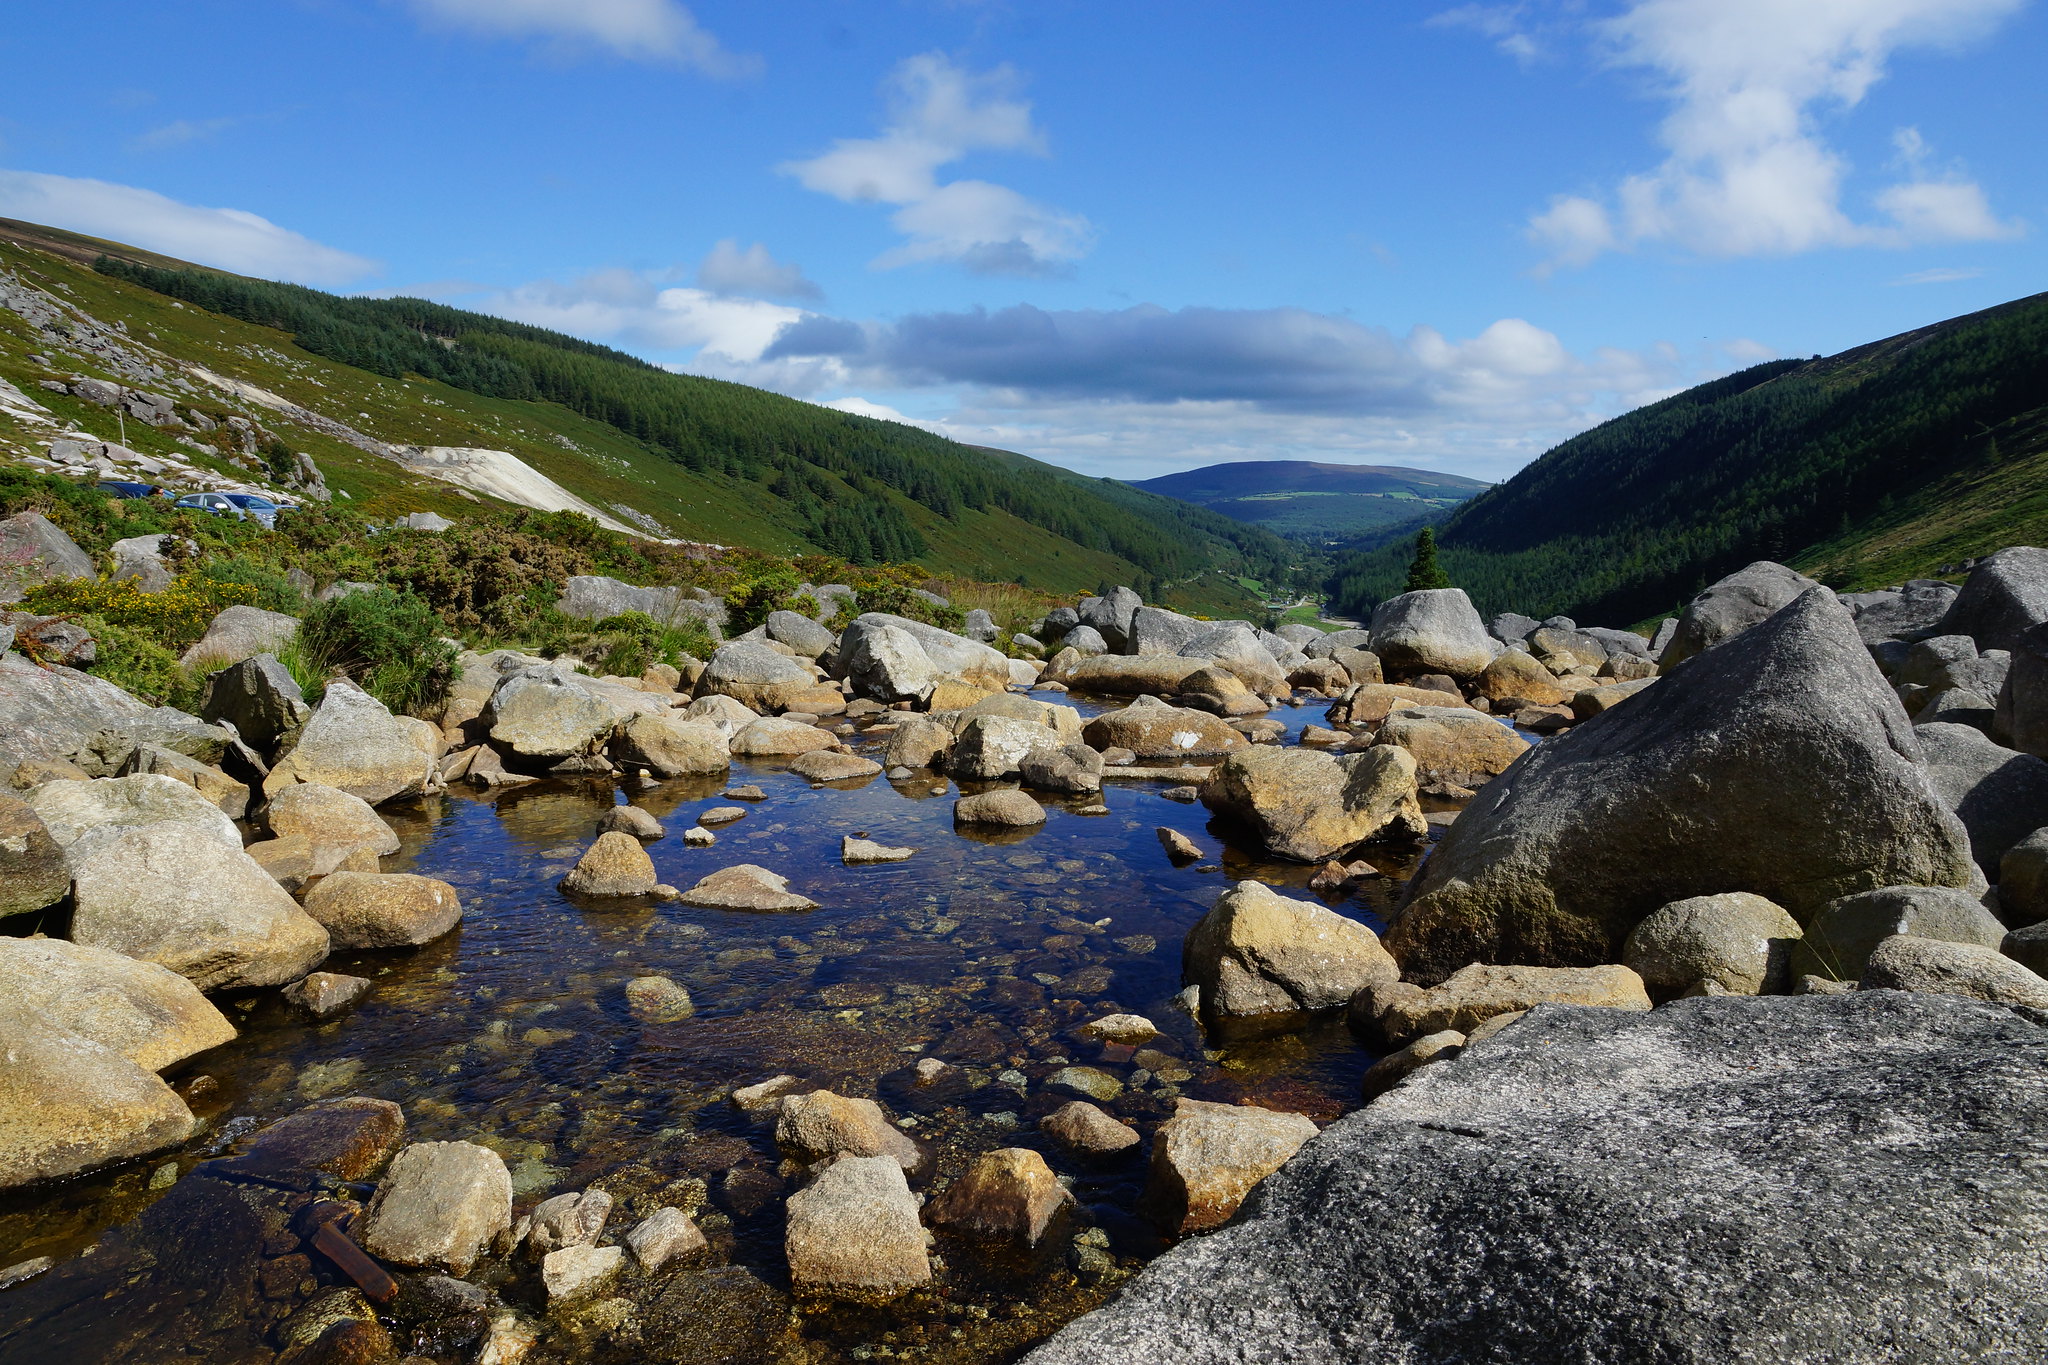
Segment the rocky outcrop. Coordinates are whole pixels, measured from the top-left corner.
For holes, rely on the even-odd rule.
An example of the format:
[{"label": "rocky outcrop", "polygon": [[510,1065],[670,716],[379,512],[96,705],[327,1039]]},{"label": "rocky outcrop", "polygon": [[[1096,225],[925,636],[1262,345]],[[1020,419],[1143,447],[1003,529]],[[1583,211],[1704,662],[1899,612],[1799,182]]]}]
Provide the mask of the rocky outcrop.
[{"label": "rocky outcrop", "polygon": [[1666,672],[1683,661],[1724,642],[1762,622],[1819,585],[1796,571],[1768,561],[1757,561],[1717,582],[1698,595],[1680,615],[1674,634],[1660,656],[1660,664]]},{"label": "rocky outcrop", "polygon": [[1892,884],[1980,886],[1963,827],[1928,783],[1910,725],[1833,594],[1816,591],[1660,681],[1651,690],[1542,744],[1470,803],[1423,867],[1385,940],[1411,979],[1433,983],[1473,960],[1567,966],[1612,962],[1640,918],[1673,901],[1739,888],[1769,898],[1803,921],[1838,896]]},{"label": "rocky outcrop", "polygon": [[1377,605],[1370,624],[1371,647],[1386,669],[1397,675],[1441,673],[1465,679],[1483,672],[1499,650],[1465,593],[1461,589],[1447,588],[1403,593]]},{"label": "rocky outcrop", "polygon": [[[1146,1359],[1209,1365],[1256,1360],[1572,1361],[1616,1365],[1656,1360],[1767,1360],[1792,1365],[1888,1365],[1902,1359],[1898,1324],[1914,1323],[1911,1353],[1926,1360],[2025,1359],[2039,1343],[2037,1246],[2048,1231],[2034,1171],[2012,1154],[2033,1151],[2048,1120],[2048,1032],[2000,1007],[1944,997],[1864,991],[1855,995],[1684,1000],[1651,1013],[1543,1008],[1334,1124],[1271,1179],[1236,1224],[1173,1249],[1142,1272],[1109,1307],[1079,1319],[1026,1359],[1033,1365],[1121,1365]],[[1871,1141],[1872,1132],[1914,1134],[1912,1142]],[[1929,1266],[1967,1266],[1970,1275],[1928,1274]]]},{"label": "rocky outcrop", "polygon": [[1282,896],[1256,881],[1242,881],[1221,896],[1215,906],[1188,932],[1183,948],[1183,978],[1200,988],[1201,1008],[1223,1016],[1247,1016],[1321,1010],[1345,1005],[1360,989],[1399,978],[1399,968],[1370,928],[1318,904]]},{"label": "rocky outcrop", "polygon": [[18,601],[27,586],[63,579],[92,578],[95,573],[92,559],[55,524],[38,512],[25,511],[0,519],[0,555],[21,558],[25,570],[0,586],[0,601]]},{"label": "rocky outcrop", "polygon": [[1201,785],[1201,800],[1208,808],[1250,827],[1267,851],[1301,862],[1322,862],[1373,838],[1421,838],[1428,830],[1418,804],[1415,760],[1406,750],[1386,745],[1339,757],[1308,750],[1258,746],[1231,753]]},{"label": "rocky outcrop", "polygon": [[294,782],[313,782],[345,791],[374,805],[423,791],[432,777],[435,755],[422,745],[418,729],[346,679],[334,679],[291,750],[275,765],[263,788],[272,797]]}]

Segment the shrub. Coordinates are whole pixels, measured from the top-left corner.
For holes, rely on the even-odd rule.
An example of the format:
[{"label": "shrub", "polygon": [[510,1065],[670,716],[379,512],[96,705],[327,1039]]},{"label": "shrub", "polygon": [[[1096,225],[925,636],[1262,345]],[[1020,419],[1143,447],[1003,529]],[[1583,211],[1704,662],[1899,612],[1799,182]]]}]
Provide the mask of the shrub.
[{"label": "shrub", "polygon": [[317,605],[304,617],[299,634],[299,650],[322,676],[345,675],[395,711],[420,711],[443,700],[453,679],[457,649],[442,637],[443,623],[426,601],[412,593],[381,588],[348,594]]},{"label": "shrub", "polygon": [[22,609],[45,615],[90,616],[136,634],[176,653],[199,641],[216,614],[226,606],[252,602],[259,591],[249,584],[212,577],[204,571],[182,574],[161,592],[142,592],[137,580],[79,579],[49,581],[33,588],[22,598]]},{"label": "shrub", "polygon": [[169,705],[190,711],[196,710],[202,698],[203,680],[181,667],[179,656],[139,631],[133,630],[94,616],[80,616],[74,623],[93,634],[97,657],[89,671],[144,700],[159,705]]},{"label": "shrub", "polygon": [[666,627],[645,613],[629,612],[598,620],[579,638],[570,639],[566,649],[587,661],[595,673],[637,677],[654,663],[679,665],[684,655],[708,655],[715,646],[702,624],[693,620]]},{"label": "shrub", "polygon": [[802,582],[792,564],[767,561],[754,567],[754,573],[728,590],[725,595],[731,633],[740,634],[759,626],[775,611],[810,606],[808,597],[799,604],[795,590]]},{"label": "shrub", "polygon": [[304,593],[281,572],[246,559],[216,560],[205,561],[196,571],[204,578],[225,588],[245,588],[251,594],[244,600],[261,609],[293,615],[302,615],[307,605]]}]

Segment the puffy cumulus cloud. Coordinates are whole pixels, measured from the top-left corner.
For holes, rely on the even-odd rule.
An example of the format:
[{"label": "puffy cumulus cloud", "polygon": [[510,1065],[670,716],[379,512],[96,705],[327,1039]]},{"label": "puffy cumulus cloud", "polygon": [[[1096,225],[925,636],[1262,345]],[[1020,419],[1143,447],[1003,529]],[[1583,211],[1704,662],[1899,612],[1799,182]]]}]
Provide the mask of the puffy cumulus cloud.
[{"label": "puffy cumulus cloud", "polygon": [[696,21],[690,10],[672,0],[406,0],[411,9],[430,22],[492,35],[545,38],[565,47],[595,47],[624,58],[684,66],[713,77],[730,78],[753,74],[760,68],[758,58],[731,53]]},{"label": "puffy cumulus cloud", "polygon": [[784,163],[779,169],[809,189],[852,203],[881,203],[897,206],[890,222],[907,240],[871,263],[881,270],[922,262],[954,262],[980,274],[1039,275],[1061,271],[1090,248],[1094,231],[1085,218],[1043,205],[1007,187],[980,180],[939,181],[940,168],[980,150],[1045,155],[1045,139],[1032,121],[1030,105],[1014,95],[1018,77],[1008,66],[979,74],[966,71],[941,54],[931,52],[901,62],[888,81],[889,116],[879,137],[840,139],[818,157]]},{"label": "puffy cumulus cloud", "polygon": [[763,296],[773,298],[821,299],[823,291],[805,276],[797,264],[776,261],[764,245],[758,242],[743,250],[730,238],[718,242],[698,266],[696,278],[700,288],[722,294]]},{"label": "puffy cumulus cloud", "polygon": [[647,272],[618,269],[591,273],[568,282],[539,281],[484,296],[473,305],[497,315],[575,335],[655,351],[696,351],[708,361],[713,357],[737,364],[754,363],[785,328],[806,316],[798,309],[764,300],[732,297],[673,283],[676,272]]},{"label": "puffy cumulus cloud", "polygon": [[1994,213],[1982,189],[1958,170],[1932,170],[1916,131],[1901,133],[1904,178],[1874,195],[1875,218],[1859,219],[1842,205],[1850,164],[1824,141],[1815,123],[1817,109],[1854,107],[1883,75],[1891,55],[1907,47],[1955,47],[1989,32],[2025,0],[1808,0],[1789,6],[1777,0],[1632,0],[1623,12],[1595,26],[1611,64],[1653,72],[1672,109],[1658,130],[1668,156],[1656,169],[1627,178],[1607,195],[1558,195],[1528,226],[1552,265],[1582,265],[1607,252],[1660,241],[1711,257],[1788,254],[1821,247],[1995,240],[2020,231]]},{"label": "puffy cumulus cloud", "polygon": [[253,276],[317,285],[341,285],[378,273],[382,267],[373,260],[322,244],[242,209],[191,206],[150,190],[91,179],[0,169],[0,215],[106,238],[202,264]]}]

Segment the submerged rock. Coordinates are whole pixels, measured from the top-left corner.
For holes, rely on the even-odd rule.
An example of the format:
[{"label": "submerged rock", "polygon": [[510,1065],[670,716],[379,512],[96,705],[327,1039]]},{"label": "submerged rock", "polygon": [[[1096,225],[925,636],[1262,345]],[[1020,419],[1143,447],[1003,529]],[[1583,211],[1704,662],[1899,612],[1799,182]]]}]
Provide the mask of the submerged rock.
[{"label": "submerged rock", "polygon": [[1036,1247],[1074,1202],[1038,1152],[1024,1148],[1007,1148],[981,1154],[928,1208],[931,1222],[961,1232]]},{"label": "submerged rock", "polygon": [[1086,1100],[1072,1100],[1039,1121],[1040,1130],[1071,1154],[1092,1157],[1104,1157],[1128,1150],[1140,1142],[1139,1134]]},{"label": "submerged rock", "polygon": [[828,1089],[789,1095],[782,1102],[775,1129],[776,1142],[787,1155],[800,1162],[814,1163],[842,1156],[887,1158],[906,1172],[915,1172],[928,1164],[927,1156],[914,1140],[889,1123],[878,1104],[871,1099],[843,1097]]},{"label": "submerged rock", "polygon": [[869,864],[905,861],[914,856],[916,849],[909,847],[892,847],[867,839],[849,835],[842,838],[842,861],[848,864]]},{"label": "submerged rock", "polygon": [[657,1271],[670,1262],[708,1246],[703,1233],[687,1213],[675,1207],[662,1207],[640,1222],[627,1234],[625,1242],[644,1271]]},{"label": "submerged rock", "polygon": [[885,1303],[929,1282],[931,1274],[924,1229],[901,1166],[885,1157],[843,1157],[823,1169],[812,1184],[788,1200],[785,1250],[793,1288],[798,1292],[866,1303]]}]

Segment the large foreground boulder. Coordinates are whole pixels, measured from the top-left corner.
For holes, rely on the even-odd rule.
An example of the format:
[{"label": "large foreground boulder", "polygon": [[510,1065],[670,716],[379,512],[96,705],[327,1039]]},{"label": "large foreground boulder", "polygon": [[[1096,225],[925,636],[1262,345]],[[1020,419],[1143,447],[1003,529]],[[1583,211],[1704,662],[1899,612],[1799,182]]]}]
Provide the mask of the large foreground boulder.
[{"label": "large foreground boulder", "polygon": [[1429,984],[1474,961],[1580,966],[1614,962],[1637,921],[1672,901],[1736,890],[1765,896],[1802,922],[1839,896],[1896,884],[1982,888],[1963,825],[1929,784],[1912,730],[1837,599],[1818,589],[1630,700],[1537,747],[1466,807],[1416,879],[1386,941],[1410,978]]},{"label": "large foreground boulder", "polygon": [[185,1140],[197,1126],[190,1110],[162,1080],[115,1048],[61,1026],[44,1011],[14,998],[0,998],[0,1189],[66,1176],[111,1162],[173,1146]]},{"label": "large foreground boulder", "polygon": [[1443,588],[1403,593],[1376,606],[1369,628],[1373,651],[1390,673],[1400,675],[1442,673],[1461,678],[1479,675],[1499,651],[1465,592],[1459,588]]},{"label": "large foreground boulder", "polygon": [[1323,862],[1361,843],[1378,838],[1419,838],[1428,831],[1417,798],[1415,759],[1405,749],[1381,745],[1339,758],[1310,750],[1259,746],[1232,752],[1201,785],[1201,800],[1208,808],[1250,827],[1269,852],[1300,862]]},{"label": "large foreground boulder", "polygon": [[1660,664],[1666,671],[1683,661],[1724,642],[1766,620],[1819,584],[1796,571],[1768,561],[1758,561],[1716,582],[1694,599],[1680,616],[1672,638],[1660,656]]},{"label": "large foreground boulder", "polygon": [[2033,1358],[2048,1333],[2048,1301],[2039,1292],[2048,1217],[2038,1166],[2048,1125],[2048,1031],[2000,1006],[1875,990],[1848,995],[1685,1000],[1651,1013],[1542,1007],[1453,1061],[1424,1068],[1400,1087],[1333,1125],[1269,1179],[1235,1224],[1179,1246],[1148,1266],[1111,1305],[1079,1319],[1027,1358],[1030,1365],[1222,1364],[1226,1362],[1478,1361],[1648,1365],[1652,1362],[1769,1361],[1777,1365],[1864,1365]]}]

